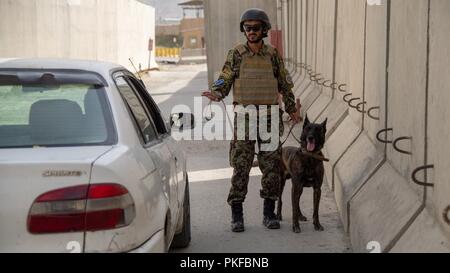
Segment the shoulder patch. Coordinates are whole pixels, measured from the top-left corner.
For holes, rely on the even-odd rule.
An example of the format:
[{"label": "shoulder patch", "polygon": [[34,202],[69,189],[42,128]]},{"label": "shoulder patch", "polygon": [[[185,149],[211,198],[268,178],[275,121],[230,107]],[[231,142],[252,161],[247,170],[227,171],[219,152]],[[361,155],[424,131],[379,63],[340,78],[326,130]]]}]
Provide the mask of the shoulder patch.
[{"label": "shoulder patch", "polygon": [[220,79],[215,82],[214,83],[214,87],[222,87],[225,83],[226,82],[222,79]]},{"label": "shoulder patch", "polygon": [[240,44],[235,47],[235,48],[238,52],[241,56],[242,55],[247,52],[247,48],[244,46],[246,45]]},{"label": "shoulder patch", "polygon": [[273,47],[269,45],[267,45],[267,52],[272,56],[274,56],[276,52],[276,49]]}]

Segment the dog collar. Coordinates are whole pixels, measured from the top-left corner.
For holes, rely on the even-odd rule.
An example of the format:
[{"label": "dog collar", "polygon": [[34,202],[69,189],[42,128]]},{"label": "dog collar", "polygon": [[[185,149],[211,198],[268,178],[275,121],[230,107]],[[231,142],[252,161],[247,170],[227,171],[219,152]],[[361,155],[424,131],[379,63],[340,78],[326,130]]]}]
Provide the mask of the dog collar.
[{"label": "dog collar", "polygon": [[328,162],[330,161],[329,159],[324,157],[325,156],[318,154],[322,151],[315,152],[317,153],[312,153],[307,151],[303,148],[300,148],[300,152],[305,155],[313,158],[320,161]]}]

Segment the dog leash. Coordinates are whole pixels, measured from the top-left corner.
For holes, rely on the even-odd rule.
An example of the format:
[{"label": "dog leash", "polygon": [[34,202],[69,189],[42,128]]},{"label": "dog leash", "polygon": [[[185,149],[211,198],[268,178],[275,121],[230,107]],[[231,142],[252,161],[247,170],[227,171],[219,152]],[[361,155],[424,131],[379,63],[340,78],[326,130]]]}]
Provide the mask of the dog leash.
[{"label": "dog leash", "polygon": [[[213,119],[212,106],[212,101],[210,101],[208,105],[209,109],[209,115],[204,118],[208,121],[211,121]],[[226,105],[223,100],[221,102],[224,108],[227,118],[228,121],[231,127],[229,128],[233,128],[233,122],[232,122],[227,110]]]},{"label": "dog leash", "polygon": [[[328,162],[331,161],[327,158],[323,156],[305,151],[303,151],[300,147],[300,150],[302,154],[313,158],[320,161]],[[290,135],[291,136],[301,145],[301,141],[293,134],[292,133],[293,130],[297,124],[293,124],[290,128],[289,132],[286,138],[279,146],[279,148],[283,146],[287,141]],[[233,124],[227,110],[226,111],[226,106],[223,100],[221,102],[225,110],[226,115],[231,128],[233,127]],[[210,101],[208,106],[209,108],[210,116],[204,118],[208,121],[212,120],[213,116],[212,113],[212,101]],[[255,153],[255,155],[259,155],[257,154]]]},{"label": "dog leash", "polygon": [[[210,121],[213,119],[212,106],[213,101],[210,101],[207,107],[209,108],[209,115],[208,115],[204,118],[208,121]],[[233,122],[232,122],[227,110],[226,109],[226,105],[223,100],[221,102],[224,108],[226,115],[228,121],[231,127],[229,128],[233,128]],[[286,138],[281,144],[280,146],[283,146],[288,139],[292,132],[296,124],[293,124],[291,127],[289,132]],[[296,141],[300,144],[300,141],[293,135],[292,135]]]},{"label": "dog leash", "polygon": [[327,158],[323,156],[313,153],[305,151],[303,151],[300,147],[300,152],[304,155],[308,156],[317,160],[325,162],[329,162],[330,160]]},{"label": "dog leash", "polygon": [[293,124],[291,127],[289,132],[286,138],[281,144],[280,146],[282,147],[287,141],[289,138],[289,136],[292,136],[298,143],[299,144],[301,145],[301,141],[297,138],[296,138],[294,134],[292,134],[292,131],[297,124]]}]

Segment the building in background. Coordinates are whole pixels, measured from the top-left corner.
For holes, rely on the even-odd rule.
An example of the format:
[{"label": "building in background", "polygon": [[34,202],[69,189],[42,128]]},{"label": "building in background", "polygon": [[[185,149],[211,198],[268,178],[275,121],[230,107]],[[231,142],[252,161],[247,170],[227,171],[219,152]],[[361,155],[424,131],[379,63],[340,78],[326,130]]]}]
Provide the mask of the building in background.
[{"label": "building in background", "polygon": [[132,69],[129,59],[133,61],[136,67],[143,69],[156,66],[153,49],[155,37],[155,8],[152,0],[120,0],[98,1],[64,0],[56,1],[0,0],[0,58],[11,58],[30,57],[84,59],[114,62]]},{"label": "building in background", "polygon": [[195,0],[191,1],[185,2],[179,4],[183,10],[183,18],[181,21],[180,31],[183,37],[183,49],[201,49],[206,47],[205,38],[205,29],[204,8],[204,4],[202,0]]},{"label": "building in background", "polygon": [[203,1],[199,0],[185,2],[179,3],[176,7],[182,14],[183,16],[178,23],[173,20],[171,24],[168,18],[164,18],[159,14],[157,15],[161,18],[158,22],[157,28],[157,38],[156,61],[161,62],[182,64],[191,63],[206,63],[206,52],[205,29],[204,8]]},{"label": "building in background", "polygon": [[156,45],[157,47],[168,48],[181,48],[183,44],[183,36],[181,35],[180,28],[180,24],[169,24],[157,25],[156,28]]}]

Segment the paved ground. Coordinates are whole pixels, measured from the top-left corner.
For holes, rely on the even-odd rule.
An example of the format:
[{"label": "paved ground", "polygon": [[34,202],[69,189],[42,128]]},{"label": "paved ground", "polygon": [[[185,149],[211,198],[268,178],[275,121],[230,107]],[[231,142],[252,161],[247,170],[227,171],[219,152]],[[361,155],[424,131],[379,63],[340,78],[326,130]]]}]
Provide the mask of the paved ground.
[{"label": "paved ground", "polygon": [[[303,213],[309,218],[308,222],[301,224],[302,234],[296,234],[291,231],[290,183],[288,181],[283,197],[284,201],[283,220],[281,230],[268,230],[262,226],[262,210],[263,202],[259,195],[261,173],[257,167],[252,170],[248,196],[244,206],[246,232],[239,234],[231,233],[230,228],[231,209],[226,202],[229,189],[232,170],[229,166],[228,160],[229,142],[225,141],[181,141],[188,158],[188,169],[190,177],[192,241],[188,248],[180,250],[173,250],[174,252],[215,253],[220,252],[239,253],[246,252],[269,253],[310,252],[351,252],[349,240],[343,229],[338,214],[333,195],[324,183],[320,212],[321,222],[325,229],[325,232],[315,232],[312,223],[312,190],[306,189],[302,197],[301,206]],[[208,88],[207,81],[206,65],[169,66],[162,66],[161,71],[152,71],[149,76],[144,77],[151,94],[167,117],[175,105],[184,104],[193,107],[195,97]],[[290,140],[287,145],[295,144]],[[204,106],[208,103],[204,100]]]}]

